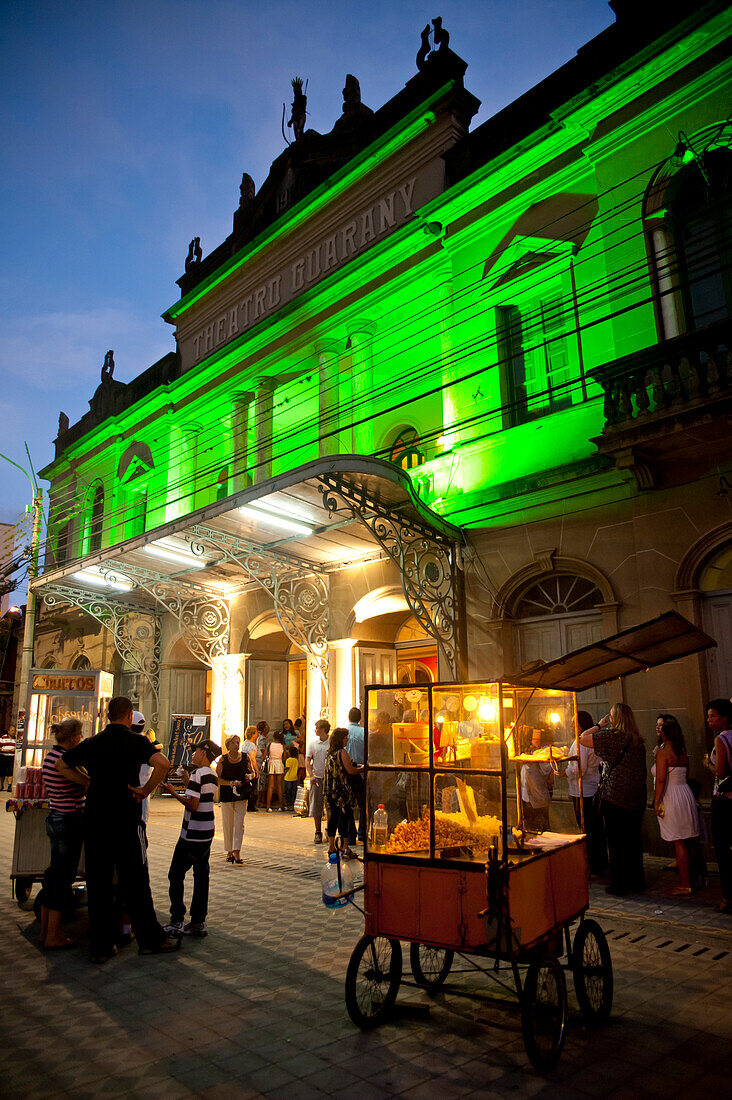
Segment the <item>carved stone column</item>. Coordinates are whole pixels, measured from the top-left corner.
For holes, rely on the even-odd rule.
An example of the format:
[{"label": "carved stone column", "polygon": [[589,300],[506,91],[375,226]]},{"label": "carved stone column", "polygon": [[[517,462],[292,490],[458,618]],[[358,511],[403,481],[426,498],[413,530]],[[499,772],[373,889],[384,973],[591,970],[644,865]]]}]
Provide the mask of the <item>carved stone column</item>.
[{"label": "carved stone column", "polygon": [[234,394],[232,398],[231,413],[231,492],[238,492],[248,487],[251,480],[248,473],[249,458],[248,449],[248,422],[250,406],[256,396],[251,392],[245,391]]},{"label": "carved stone column", "polygon": [[[353,434],[354,454],[372,455],[374,451],[374,423],[372,418],[374,386],[373,357],[373,342],[375,327],[371,322],[364,320],[356,322],[349,329],[349,346],[351,351],[352,367],[353,419],[354,425]],[[357,423],[365,418],[369,418],[363,423]]]},{"label": "carved stone column", "polygon": [[316,345],[316,353],[318,365],[319,405],[319,431],[318,452],[319,458],[340,453],[339,437],[337,433],[340,417],[339,394],[339,350],[335,343],[322,342]]},{"label": "carved stone column", "polygon": [[255,395],[255,462],[254,481],[262,481],[272,477],[272,442],[274,426],[273,407],[273,394],[277,384],[276,379],[270,378],[261,378],[257,384]]}]

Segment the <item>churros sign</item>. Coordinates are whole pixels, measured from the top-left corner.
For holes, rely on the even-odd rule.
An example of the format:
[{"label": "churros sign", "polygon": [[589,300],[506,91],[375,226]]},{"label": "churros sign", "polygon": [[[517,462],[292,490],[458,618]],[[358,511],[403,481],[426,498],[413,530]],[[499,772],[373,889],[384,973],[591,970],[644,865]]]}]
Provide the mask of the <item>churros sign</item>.
[{"label": "churros sign", "polygon": [[95,676],[43,673],[33,674],[32,683],[32,690],[46,692],[95,692]]}]

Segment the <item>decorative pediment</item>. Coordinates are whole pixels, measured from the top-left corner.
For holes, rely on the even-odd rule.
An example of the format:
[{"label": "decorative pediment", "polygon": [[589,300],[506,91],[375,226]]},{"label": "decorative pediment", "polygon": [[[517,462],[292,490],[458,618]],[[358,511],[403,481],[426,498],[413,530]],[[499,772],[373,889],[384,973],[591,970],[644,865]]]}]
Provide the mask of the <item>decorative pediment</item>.
[{"label": "decorative pediment", "polygon": [[154,467],[154,462],[150,447],[144,442],[133,442],[125,451],[120,461],[117,472],[117,477],[120,482],[128,485],[133,482],[147,477]]},{"label": "decorative pediment", "polygon": [[559,272],[562,258],[568,263],[578,250],[573,242],[557,241],[549,242],[544,238],[517,236],[503,250],[490,267],[492,257],[486,263],[484,270],[485,287],[490,293],[519,279],[525,278],[530,272],[552,262]]}]

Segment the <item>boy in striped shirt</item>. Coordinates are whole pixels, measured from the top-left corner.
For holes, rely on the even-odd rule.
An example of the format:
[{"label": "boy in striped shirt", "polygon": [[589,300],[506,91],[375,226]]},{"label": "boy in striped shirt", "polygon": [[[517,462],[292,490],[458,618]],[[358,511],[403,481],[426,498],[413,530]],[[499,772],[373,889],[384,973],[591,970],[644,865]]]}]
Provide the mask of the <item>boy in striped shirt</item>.
[{"label": "boy in striped shirt", "polygon": [[[192,755],[193,770],[184,794],[179,794],[166,782],[160,787],[175,797],[185,808],[181,831],[169,868],[170,923],[165,926],[166,933],[173,936],[188,935],[203,937],[207,935],[206,921],[209,887],[209,860],[211,844],[214,837],[214,799],[219,780],[209,764],[220,754],[220,748],[208,739],[196,745]],[[184,926],[183,922],[186,912],[184,901],[184,882],[187,871],[193,868],[193,894],[190,909],[190,922]]]}]

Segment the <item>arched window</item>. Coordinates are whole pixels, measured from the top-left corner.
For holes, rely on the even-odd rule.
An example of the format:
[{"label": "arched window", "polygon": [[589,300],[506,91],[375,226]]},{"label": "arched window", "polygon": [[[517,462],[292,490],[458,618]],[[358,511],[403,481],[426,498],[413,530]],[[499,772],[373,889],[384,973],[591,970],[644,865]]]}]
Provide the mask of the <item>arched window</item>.
[{"label": "arched window", "polygon": [[75,658],[72,664],[74,670],[90,671],[92,666],[90,660],[87,655],[82,653]]},{"label": "arched window", "polygon": [[674,172],[671,165],[675,158],[655,177],[646,197],[644,214],[653,262],[653,274],[659,308],[658,313],[662,338],[669,339],[683,332],[702,328],[728,318],[732,313],[732,153],[729,148],[715,148],[704,151],[703,135],[692,142],[698,152],[683,158],[686,163]]},{"label": "arched window", "polygon": [[223,467],[220,471],[217,479],[216,496],[217,501],[225,499],[229,495],[228,482],[228,467]]},{"label": "arched window", "polygon": [[729,269],[732,255],[732,153],[727,149],[717,149],[703,155],[703,165],[707,180],[703,176],[699,166],[691,165],[680,174],[680,183],[671,205],[671,214],[677,254],[683,305],[687,330],[700,328],[726,318],[732,313],[732,274]]},{"label": "arched window", "polygon": [[89,526],[89,544],[88,548],[90,552],[101,550],[104,518],[104,489],[100,482],[94,488],[91,503],[91,508]]},{"label": "arched window", "polygon": [[529,618],[591,611],[604,600],[602,595],[591,580],[576,575],[556,573],[536,582],[521,595],[516,605],[514,613],[515,618]]},{"label": "arched window", "polygon": [[409,427],[401,430],[390,447],[389,460],[399,466],[405,471],[421,465],[425,462],[425,456],[419,448],[419,437],[415,428]]}]

